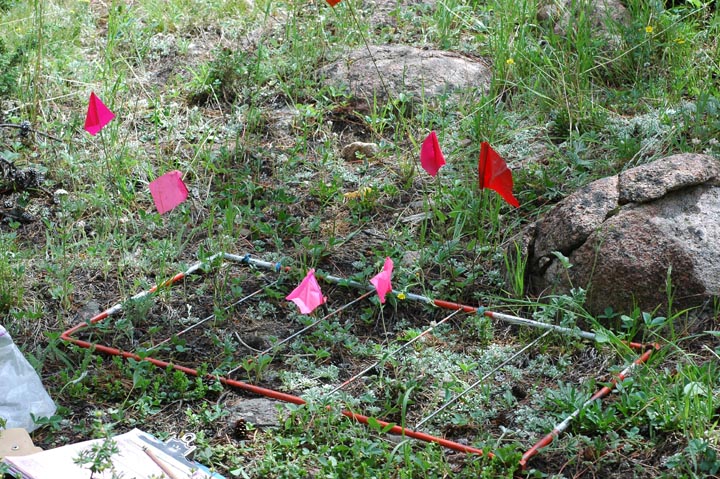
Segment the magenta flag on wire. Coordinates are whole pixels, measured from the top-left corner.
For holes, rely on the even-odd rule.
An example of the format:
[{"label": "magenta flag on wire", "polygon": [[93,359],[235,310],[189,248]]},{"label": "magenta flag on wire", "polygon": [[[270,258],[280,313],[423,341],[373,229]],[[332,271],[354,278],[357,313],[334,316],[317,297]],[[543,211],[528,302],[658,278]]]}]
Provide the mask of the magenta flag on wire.
[{"label": "magenta flag on wire", "polygon": [[391,258],[387,257],[384,264],[383,271],[373,277],[370,281],[374,286],[378,294],[381,304],[385,303],[387,293],[392,292],[391,280],[393,268],[393,262]]},{"label": "magenta flag on wire", "polygon": [[420,154],[421,167],[431,176],[435,176],[441,167],[445,165],[446,163],[437,138],[435,131],[431,131],[422,144]]},{"label": "magenta flag on wire", "polygon": [[182,180],[182,172],[175,170],[163,175],[150,183],[149,188],[155,204],[158,211],[161,215],[173,209],[186,200],[188,193],[187,188]]},{"label": "magenta flag on wire", "polygon": [[107,124],[115,117],[114,113],[109,110],[95,94],[94,92],[91,92],[84,128],[87,132],[94,136]]},{"label": "magenta flag on wire", "polygon": [[327,298],[323,296],[320,287],[314,274],[316,270],[310,269],[305,277],[302,281],[286,298],[286,299],[295,303],[299,307],[301,314],[309,314],[322,304],[326,302]]}]

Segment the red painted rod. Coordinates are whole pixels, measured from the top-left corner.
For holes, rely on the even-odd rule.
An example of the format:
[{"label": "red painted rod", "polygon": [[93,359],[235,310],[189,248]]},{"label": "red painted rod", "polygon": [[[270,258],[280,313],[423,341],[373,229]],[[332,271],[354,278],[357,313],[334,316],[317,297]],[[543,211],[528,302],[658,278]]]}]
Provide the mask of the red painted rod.
[{"label": "red painted rod", "polygon": [[[65,341],[86,349],[137,361],[145,361],[163,369],[172,368],[192,376],[198,376],[197,370],[149,357],[142,358],[136,354],[111,347],[85,341],[72,337],[77,331],[98,322],[121,310],[121,306],[119,303],[97,315],[86,322],[82,322],[72,327],[61,334],[61,339]],[[485,455],[483,450],[455,442],[439,437],[395,425],[386,432],[428,442],[433,442],[450,449],[460,452],[479,455]],[[307,404],[301,397],[227,378],[208,375],[208,379],[216,379],[225,385],[247,391],[258,395],[277,400],[298,405]],[[369,425],[369,417],[349,411],[343,410],[342,415],[365,425]],[[182,279],[188,274],[189,270],[184,273],[180,273],[160,286],[168,286]],[[158,290],[158,285],[150,289],[132,297],[139,298]],[[377,419],[377,423],[383,427],[387,427],[391,424]],[[488,453],[489,457],[493,457],[492,453]]]},{"label": "red painted rod", "polygon": [[[163,369],[172,368],[192,376],[198,376],[197,370],[183,366],[156,359],[151,357],[142,358],[136,354],[99,344],[91,343],[73,338],[64,337],[63,339],[74,344],[84,348],[114,356],[120,356],[126,359],[133,359],[138,362],[145,361]],[[282,401],[297,404],[303,404],[306,402],[296,396],[269,389],[235,381],[234,386],[256,394],[268,397]],[[208,375],[207,379],[216,379],[224,384],[228,384],[229,379],[225,378]]]},{"label": "red painted rod", "polygon": [[[197,370],[149,357],[142,358],[136,354],[110,347],[80,340],[67,336],[67,331],[61,336],[64,340],[84,348],[115,356],[120,356],[126,359],[133,359],[139,362],[146,361],[162,369],[172,368],[192,376],[198,376]],[[217,377],[209,375],[208,379],[217,379],[223,384],[269,398],[298,405],[307,404],[301,397],[223,377]],[[428,442],[433,442],[450,449],[460,452],[481,455],[485,454],[482,450],[417,431],[395,425],[387,431],[387,433],[401,435]],[[341,414],[360,423],[368,425],[369,417],[343,409]],[[380,420],[376,421],[384,428],[391,424]],[[106,313],[102,313],[92,320],[108,317]],[[487,455],[492,458],[492,452]],[[85,322],[79,326],[86,326]]]},{"label": "red painted rod", "polygon": [[[404,435],[409,437],[427,442],[433,442],[445,447],[456,451],[479,455],[485,455],[492,458],[495,455],[491,452],[485,453],[483,450],[464,445],[428,434],[415,431],[395,425],[387,432],[396,435]],[[357,421],[367,426],[369,417],[343,410],[342,414],[347,417]],[[386,427],[390,425],[387,421],[376,420],[382,427]]]},{"label": "red painted rod", "polygon": [[[80,323],[61,333],[61,339],[78,346],[111,355],[139,361],[146,361],[160,368],[171,367],[192,376],[198,376],[197,370],[183,366],[170,363],[150,357],[142,358],[136,354],[110,347],[80,340],[72,337],[75,333],[91,324],[94,324],[120,311],[123,307],[118,303],[97,315],[89,321]],[[227,378],[208,375],[208,379],[217,379],[223,384],[266,397],[298,405],[307,404],[301,397]],[[451,441],[435,436],[415,431],[395,425],[387,432],[429,442],[433,442],[450,449],[460,452],[493,457],[491,452],[486,454],[482,450]],[[444,309],[459,310],[469,313],[476,313],[480,311],[487,317],[506,320],[530,321],[454,302],[427,298],[423,296],[408,295]],[[523,455],[520,464],[524,470],[528,460],[537,454],[539,450],[552,442],[580,412],[580,408],[564,421]],[[605,386],[592,396],[585,405],[597,399],[601,399],[610,393],[617,382],[632,372],[634,367],[647,361],[654,349],[648,349],[643,355],[611,381],[610,386]],[[219,257],[267,268],[288,271],[288,267],[281,267],[280,263],[268,263],[245,256],[219,253],[208,258],[207,263]],[[134,295],[131,299],[137,299],[151,294],[161,287],[169,286],[182,279],[199,269],[203,263],[199,262],[168,280],[147,290]],[[368,426],[369,417],[343,409],[342,415]],[[628,342],[628,346],[634,349],[644,349],[648,346],[638,343]],[[388,427],[390,423],[376,420],[383,427]],[[345,281],[352,286],[360,285],[353,281]],[[654,346],[655,350],[659,348],[658,344]],[[557,325],[550,328],[557,329]]]},{"label": "red painted rod", "polygon": [[603,387],[599,390],[579,408],[567,417],[550,432],[524,453],[520,461],[521,468],[525,470],[528,462],[531,458],[538,454],[539,450],[547,446],[567,428],[572,420],[578,416],[582,410],[596,400],[600,400],[611,393],[617,382],[622,380],[629,376],[636,367],[648,361],[650,357],[655,350],[659,349],[659,345],[655,344],[652,348],[647,349],[644,353],[629,366],[610,381],[609,385]]}]

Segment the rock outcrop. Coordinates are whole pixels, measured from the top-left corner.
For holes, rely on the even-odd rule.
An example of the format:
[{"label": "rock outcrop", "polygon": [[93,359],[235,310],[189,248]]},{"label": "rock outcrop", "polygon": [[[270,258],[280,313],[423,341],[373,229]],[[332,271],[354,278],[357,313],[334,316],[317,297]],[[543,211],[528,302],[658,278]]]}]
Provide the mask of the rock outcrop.
[{"label": "rock outcrop", "polygon": [[435,50],[426,50],[409,46],[386,45],[388,46],[370,46],[370,54],[364,46],[348,53],[342,59],[324,67],[321,72],[327,77],[327,83],[337,86],[346,85],[354,97],[366,100],[371,104],[374,98],[387,100],[387,92],[395,99],[401,93],[417,99],[436,97],[450,91],[471,88],[479,92],[488,91],[491,79],[491,67],[481,59],[468,57],[457,53]]},{"label": "rock outcrop", "polygon": [[541,22],[553,24],[554,33],[561,36],[566,36],[573,27],[577,24],[580,17],[586,18],[589,22],[593,33],[612,40],[612,35],[609,31],[608,25],[615,24],[626,25],[630,23],[631,15],[625,6],[618,0],[604,0],[581,2],[570,0],[555,0],[547,2],[542,2],[539,8],[537,17]]},{"label": "rock outcrop", "polygon": [[[701,306],[720,294],[720,160],[700,154],[681,154],[668,157],[589,184],[563,200],[533,227],[527,250],[529,282],[534,293],[565,292],[572,286],[588,288],[586,308],[597,315],[610,306],[616,311],[629,312],[636,305],[647,312],[666,305],[668,300],[666,287],[668,276],[673,289],[673,305],[680,308]],[[555,255],[556,250],[568,258],[573,267],[565,269]]]}]

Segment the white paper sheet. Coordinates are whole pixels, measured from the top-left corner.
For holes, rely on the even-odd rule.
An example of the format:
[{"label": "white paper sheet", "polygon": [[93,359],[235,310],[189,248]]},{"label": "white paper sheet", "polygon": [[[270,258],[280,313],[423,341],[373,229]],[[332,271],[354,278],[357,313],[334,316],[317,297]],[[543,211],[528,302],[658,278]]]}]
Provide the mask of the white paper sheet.
[{"label": "white paper sheet", "polygon": [[[167,476],[157,464],[144,452],[143,448],[149,448],[155,455],[177,478],[186,479],[210,479],[207,474],[192,468],[141,439],[142,435],[153,438],[137,428],[129,432],[112,438],[117,444],[119,452],[111,457],[115,472],[123,479],[147,479]],[[9,464],[13,472],[22,474],[23,479],[32,479],[85,478],[90,479],[92,471],[73,462],[81,452],[104,440],[94,440],[69,445],[26,456],[12,457],[6,457],[3,461]],[[112,479],[112,471],[92,475],[92,479]]]}]

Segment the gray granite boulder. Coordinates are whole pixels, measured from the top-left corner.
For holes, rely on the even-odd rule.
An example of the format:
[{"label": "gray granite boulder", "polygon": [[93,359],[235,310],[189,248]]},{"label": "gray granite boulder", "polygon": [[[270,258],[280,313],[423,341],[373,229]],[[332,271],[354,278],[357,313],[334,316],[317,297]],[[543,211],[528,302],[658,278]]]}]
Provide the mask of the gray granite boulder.
[{"label": "gray granite boulder", "polygon": [[628,25],[631,19],[631,15],[625,6],[618,0],[587,0],[583,1],[569,0],[548,0],[540,2],[537,17],[541,22],[552,25],[555,35],[566,36],[574,28],[581,16],[589,20],[594,35],[604,37],[612,41],[613,36],[609,31],[608,25],[617,24]]},{"label": "gray granite boulder", "polygon": [[403,93],[416,99],[436,97],[450,91],[466,89],[472,89],[481,93],[489,89],[491,78],[491,68],[485,61],[456,53],[396,45],[370,46],[370,54],[367,48],[361,47],[346,54],[342,59],[324,67],[321,72],[326,78],[326,83],[337,86],[347,86],[354,97],[366,100],[372,105],[373,98],[387,99],[386,88],[394,99]]},{"label": "gray granite boulder", "polygon": [[[615,311],[628,312],[636,305],[648,312],[667,304],[666,280],[669,273],[673,290],[673,304],[680,308],[701,306],[720,295],[720,161],[710,156],[695,154],[679,154],[625,171],[619,175],[595,181],[564,199],[530,229],[531,239],[527,242],[529,286],[534,294],[567,292],[571,286],[588,288],[586,308],[596,314],[611,306]],[[573,267],[565,269],[555,255],[556,250],[568,258]]]}]

